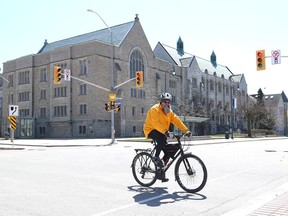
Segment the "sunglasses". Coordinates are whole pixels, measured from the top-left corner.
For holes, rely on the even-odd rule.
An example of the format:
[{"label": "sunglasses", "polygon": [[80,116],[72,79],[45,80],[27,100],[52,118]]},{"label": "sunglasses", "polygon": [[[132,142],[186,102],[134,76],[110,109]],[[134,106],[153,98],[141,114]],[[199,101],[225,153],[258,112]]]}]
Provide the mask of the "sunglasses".
[{"label": "sunglasses", "polygon": [[161,101],[166,104],[170,104],[172,102],[170,101]]}]

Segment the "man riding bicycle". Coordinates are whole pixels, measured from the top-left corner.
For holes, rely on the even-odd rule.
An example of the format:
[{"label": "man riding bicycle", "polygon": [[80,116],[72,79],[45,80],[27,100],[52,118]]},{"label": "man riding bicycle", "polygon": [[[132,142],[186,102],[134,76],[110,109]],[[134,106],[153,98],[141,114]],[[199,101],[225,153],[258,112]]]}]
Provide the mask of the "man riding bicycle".
[{"label": "man riding bicycle", "polygon": [[[176,114],[171,110],[171,104],[172,96],[168,93],[163,93],[160,97],[160,102],[151,107],[148,111],[147,115],[143,129],[146,138],[156,140],[157,144],[156,147],[156,151],[154,160],[157,163],[161,162],[159,156],[162,149],[164,153],[162,160],[164,165],[168,163],[170,156],[168,152],[166,151],[165,147],[167,144],[167,137],[170,137],[169,127],[171,123],[177,127],[183,132],[191,136],[191,132],[189,130]],[[169,179],[165,177],[164,171],[161,176],[162,182],[167,182]]]}]

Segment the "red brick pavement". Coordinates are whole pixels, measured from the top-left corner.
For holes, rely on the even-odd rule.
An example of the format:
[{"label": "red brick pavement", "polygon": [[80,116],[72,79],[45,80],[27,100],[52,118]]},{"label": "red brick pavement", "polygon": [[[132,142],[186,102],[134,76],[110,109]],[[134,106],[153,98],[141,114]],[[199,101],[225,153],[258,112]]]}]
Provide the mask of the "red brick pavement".
[{"label": "red brick pavement", "polygon": [[249,216],[288,216],[288,192],[287,192],[267,203],[261,207],[249,214]]}]

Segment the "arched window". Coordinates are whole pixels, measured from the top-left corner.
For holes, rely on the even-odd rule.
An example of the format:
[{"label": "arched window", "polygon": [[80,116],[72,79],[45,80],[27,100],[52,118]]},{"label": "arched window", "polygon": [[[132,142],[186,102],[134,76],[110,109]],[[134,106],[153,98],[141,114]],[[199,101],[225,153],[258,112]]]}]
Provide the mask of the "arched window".
[{"label": "arched window", "polygon": [[143,71],[143,79],[145,78],[144,73],[144,62],[143,57],[140,51],[136,49],[136,50],[133,51],[130,57],[130,78],[134,78],[135,76],[135,72],[138,71]]}]

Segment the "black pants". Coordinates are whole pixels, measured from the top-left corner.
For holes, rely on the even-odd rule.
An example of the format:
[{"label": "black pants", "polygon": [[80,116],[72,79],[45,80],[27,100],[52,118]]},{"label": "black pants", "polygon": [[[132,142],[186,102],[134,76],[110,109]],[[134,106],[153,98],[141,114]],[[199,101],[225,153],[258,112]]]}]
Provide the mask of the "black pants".
[{"label": "black pants", "polygon": [[167,138],[165,134],[163,134],[156,130],[153,130],[149,133],[148,138],[150,138],[156,140],[157,143],[156,147],[156,151],[155,156],[159,157],[161,150],[163,150],[164,154],[163,160],[165,160],[169,159],[170,155],[166,152],[165,147],[165,146],[167,143]]}]

